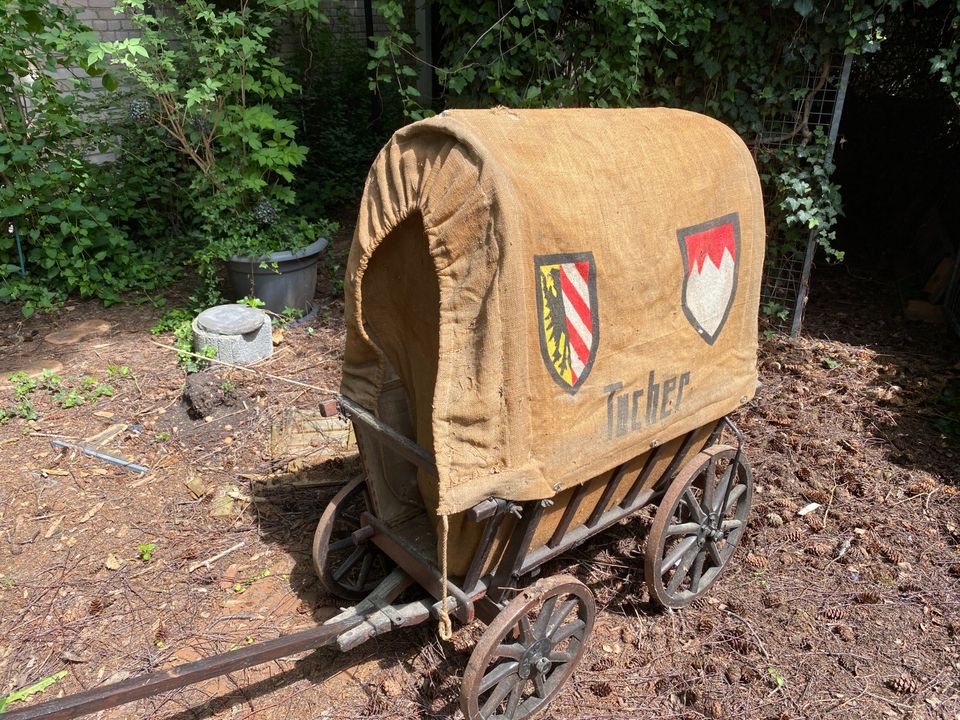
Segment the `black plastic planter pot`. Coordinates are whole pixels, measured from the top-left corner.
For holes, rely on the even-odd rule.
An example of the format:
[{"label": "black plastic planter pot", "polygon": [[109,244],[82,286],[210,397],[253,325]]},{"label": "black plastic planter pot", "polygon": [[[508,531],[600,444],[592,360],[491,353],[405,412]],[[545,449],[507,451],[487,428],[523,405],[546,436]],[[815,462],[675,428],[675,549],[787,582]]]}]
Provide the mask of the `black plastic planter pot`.
[{"label": "black plastic planter pot", "polygon": [[267,310],[278,314],[288,307],[308,312],[316,289],[318,257],[328,244],[328,238],[320,238],[309,246],[294,252],[277,252],[261,258],[252,258],[241,256],[232,256],[228,263],[229,282],[232,299],[237,300],[252,295],[264,302]]}]

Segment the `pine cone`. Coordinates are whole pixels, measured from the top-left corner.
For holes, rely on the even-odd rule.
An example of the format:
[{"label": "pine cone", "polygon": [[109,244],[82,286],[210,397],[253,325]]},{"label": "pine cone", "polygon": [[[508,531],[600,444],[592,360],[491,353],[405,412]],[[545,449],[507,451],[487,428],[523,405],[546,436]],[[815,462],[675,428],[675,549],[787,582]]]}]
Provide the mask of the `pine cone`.
[{"label": "pine cone", "polygon": [[89,607],[89,614],[93,615],[97,615],[104,610],[104,604],[101,598],[95,598],[90,602]]},{"label": "pine cone", "polygon": [[806,534],[806,532],[802,527],[798,526],[794,526],[786,533],[785,538],[788,542],[798,542],[804,538]]},{"label": "pine cone", "polygon": [[918,481],[912,483],[905,488],[905,493],[908,495],[924,495],[934,490],[937,484],[930,478],[925,478],[925,479]]},{"label": "pine cone", "polygon": [[736,636],[728,640],[729,645],[741,654],[748,655],[754,648],[753,643],[747,638],[740,636]]},{"label": "pine cone", "polygon": [[838,664],[843,668],[856,676],[857,670],[857,664],[855,659],[847,655],[840,655],[838,659]]},{"label": "pine cone", "polygon": [[612,694],[612,688],[609,682],[603,681],[596,681],[590,684],[590,691],[597,697],[606,697]]},{"label": "pine cone", "polygon": [[855,634],[851,627],[847,625],[839,625],[836,627],[836,631],[840,638],[846,642],[851,642],[855,639]]},{"label": "pine cone", "polygon": [[895,679],[890,679],[885,682],[886,686],[891,690],[899,694],[913,694],[917,692],[918,688],[918,684],[916,680],[906,675],[903,675]]},{"label": "pine cone", "polygon": [[856,594],[855,599],[857,603],[864,604],[877,604],[881,602],[882,598],[881,594],[875,591],[865,591]]},{"label": "pine cone", "polygon": [[598,672],[602,672],[610,669],[613,665],[612,660],[606,657],[602,657],[591,665],[591,671]]},{"label": "pine cone", "polygon": [[784,599],[781,595],[774,593],[765,593],[762,597],[762,602],[765,607],[770,608],[776,608],[782,606],[784,603]]},{"label": "pine cone", "polygon": [[833,553],[833,549],[831,545],[824,543],[817,543],[808,549],[810,553],[818,557],[830,557]]},{"label": "pine cone", "polygon": [[769,565],[769,561],[765,557],[749,553],[746,558],[746,563],[755,569],[760,570],[766,569]]},{"label": "pine cone", "polygon": [[717,625],[716,621],[712,618],[708,617],[702,617],[699,621],[698,626],[699,632],[704,635],[708,635],[716,629]]},{"label": "pine cone", "polygon": [[920,592],[924,589],[919,582],[911,578],[905,578],[899,585],[899,590],[904,593]]},{"label": "pine cone", "polygon": [[765,520],[766,524],[771,527],[782,527],[784,524],[784,520],[782,516],[774,512],[766,514]]},{"label": "pine cone", "polygon": [[742,674],[740,666],[735,664],[731,664],[725,669],[724,674],[727,680],[730,685],[738,685],[742,678]]},{"label": "pine cone", "polygon": [[882,556],[888,561],[893,564],[899,564],[904,561],[904,556],[896,549],[885,544],[881,549]]},{"label": "pine cone", "polygon": [[839,606],[835,606],[830,608],[826,608],[820,611],[819,616],[825,619],[833,621],[837,621],[843,618],[847,614],[844,608]]},{"label": "pine cone", "polygon": [[822,505],[827,505],[830,501],[831,495],[825,491],[817,488],[812,488],[804,491],[802,494],[804,498],[810,502],[820,503]]}]

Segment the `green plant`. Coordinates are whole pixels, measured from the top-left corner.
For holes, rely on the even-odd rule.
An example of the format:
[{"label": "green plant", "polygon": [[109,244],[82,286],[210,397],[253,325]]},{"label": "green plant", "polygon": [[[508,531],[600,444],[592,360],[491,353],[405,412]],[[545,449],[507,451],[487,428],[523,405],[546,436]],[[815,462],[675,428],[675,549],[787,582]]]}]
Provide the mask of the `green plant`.
[{"label": "green plant", "polygon": [[[94,77],[108,90],[116,89],[117,81],[89,51],[98,43],[95,35],[77,19],[76,10],[67,4],[35,0],[16,0],[0,4],[0,302],[21,301],[23,314],[29,316],[38,308],[51,308],[72,292],[113,302],[132,289],[151,290],[171,276],[153,253],[135,245],[114,213],[114,206],[99,177],[103,169],[87,160],[87,155],[115,141],[103,123],[91,120],[93,110],[88,105]],[[137,190],[125,185],[110,185],[112,195],[128,197]]]},{"label": "green plant", "polygon": [[776,688],[782,688],[785,683],[785,679],[781,670],[775,667],[768,667],[767,670],[775,684]]},{"label": "green plant", "polygon": [[223,394],[227,394],[233,391],[234,387],[232,382],[229,380],[224,380],[221,384],[220,389]]},{"label": "green plant", "polygon": [[284,70],[273,38],[276,30],[294,9],[316,23],[325,22],[317,0],[241,0],[230,8],[203,0],[187,0],[177,3],[156,3],[159,12],[148,12],[144,0],[119,0],[115,10],[126,13],[138,30],[138,36],[100,44],[90,52],[90,60],[110,59],[123,67],[151,102],[150,119],[165,133],[168,141],[193,165],[195,173],[190,188],[194,196],[202,247],[193,257],[203,278],[212,288],[220,262],[235,254],[258,258],[279,250],[296,250],[313,242],[328,226],[319,220],[309,220],[294,210],[296,196],[291,184],[308,151],[295,141],[296,125],[277,111],[276,103],[300,89]]},{"label": "green plant", "polygon": [[151,560],[153,556],[153,552],[157,547],[156,543],[143,543],[138,545],[138,555],[142,561],[147,561]]},{"label": "green plant", "polygon": [[291,323],[303,317],[305,313],[301,309],[285,306],[280,314],[274,314],[276,319],[276,324],[280,327],[285,327]]},{"label": "green plant", "polygon": [[164,442],[171,439],[172,435],[168,432],[161,432],[154,435],[154,440],[158,442]]},{"label": "green plant", "polygon": [[39,379],[39,383],[42,388],[50,392],[56,392],[62,385],[62,378],[51,370],[45,368],[41,373]]},{"label": "green plant", "polygon": [[[840,211],[839,188],[829,180],[834,167],[826,161],[829,145],[810,117],[824,81],[837,74],[836,58],[878,51],[888,15],[907,5],[900,0],[771,0],[759,3],[721,0],[598,0],[590,4],[545,0],[514,2],[440,0],[432,4],[445,38],[437,69],[446,107],[628,107],[661,106],[686,108],[713,116],[735,129],[754,151],[766,190],[769,247],[768,257],[805,247],[811,232],[831,260],[842,260],[842,253],[835,250],[833,229]],[[374,7],[385,20],[385,31],[374,39],[370,62],[375,86],[395,89],[401,94],[407,116],[415,119],[431,113],[421,105],[417,88],[419,62],[409,5],[401,0],[375,0]],[[950,17],[950,41],[932,60],[931,69],[960,99],[960,1],[940,0],[957,6]],[[803,76],[815,78],[811,88],[797,82]],[[936,0],[922,0],[921,4],[930,7]]]},{"label": "green plant", "polygon": [[14,385],[13,392],[15,397],[22,398],[36,390],[38,383],[25,372],[19,371],[8,375],[8,381]]},{"label": "green plant", "polygon": [[770,300],[765,303],[761,306],[761,313],[766,316],[770,317],[774,317],[782,321],[786,320],[789,316],[791,310],[779,302]]},{"label": "green plant", "polygon": [[834,359],[825,357],[821,359],[821,364],[826,368],[831,370],[835,369],[841,365],[841,363]]},{"label": "green plant", "polygon": [[85,399],[83,394],[78,389],[74,388],[69,390],[66,390],[58,394],[57,399],[61,407],[66,409],[85,404]]},{"label": "green plant", "polygon": [[112,379],[126,379],[132,377],[132,373],[128,366],[118,366],[114,364],[107,364],[107,370],[108,376]]},{"label": "green plant", "polygon": [[43,678],[34,684],[12,692],[0,697],[0,713],[4,713],[8,705],[16,702],[20,702],[44,691],[49,687],[63,678],[68,674],[66,670],[62,670]]}]

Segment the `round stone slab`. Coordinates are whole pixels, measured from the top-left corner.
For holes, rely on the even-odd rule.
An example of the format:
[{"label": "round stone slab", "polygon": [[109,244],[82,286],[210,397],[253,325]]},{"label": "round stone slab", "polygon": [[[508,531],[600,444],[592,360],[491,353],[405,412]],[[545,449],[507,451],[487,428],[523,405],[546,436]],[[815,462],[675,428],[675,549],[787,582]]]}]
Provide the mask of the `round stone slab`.
[{"label": "round stone slab", "polygon": [[104,334],[110,330],[111,324],[105,321],[91,320],[81,322],[72,324],[51,333],[45,337],[46,342],[56,345],[67,345],[76,344],[90,337]]},{"label": "round stone slab", "polygon": [[263,311],[245,305],[235,304],[227,304],[210,308],[200,313],[196,320],[198,326],[206,332],[221,335],[244,335],[254,332],[260,328],[268,318]]},{"label": "round stone slab", "polygon": [[15,385],[8,380],[9,375],[19,372],[24,372],[29,378],[37,378],[46,370],[56,374],[63,370],[63,364],[54,359],[41,357],[21,356],[7,359],[0,364],[0,390],[7,390]]}]

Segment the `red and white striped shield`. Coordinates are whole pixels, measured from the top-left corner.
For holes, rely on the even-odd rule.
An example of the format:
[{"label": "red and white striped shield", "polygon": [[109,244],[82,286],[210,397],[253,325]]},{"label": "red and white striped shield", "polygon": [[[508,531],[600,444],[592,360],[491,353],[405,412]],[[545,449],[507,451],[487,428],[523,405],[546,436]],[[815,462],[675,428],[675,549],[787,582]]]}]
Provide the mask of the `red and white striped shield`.
[{"label": "red and white striped shield", "polygon": [[697,225],[681,229],[677,233],[685,270],[682,294],[682,308],[688,320],[704,341],[711,345],[716,341],[726,321],[736,293],[739,264],[740,232],[739,214],[733,213]]},{"label": "red and white striped shield", "polygon": [[538,293],[538,309],[541,351],[544,361],[554,380],[570,393],[575,393],[586,379],[592,367],[599,342],[599,327],[596,292],[596,271],[592,252],[544,256],[535,256],[535,274]]}]

